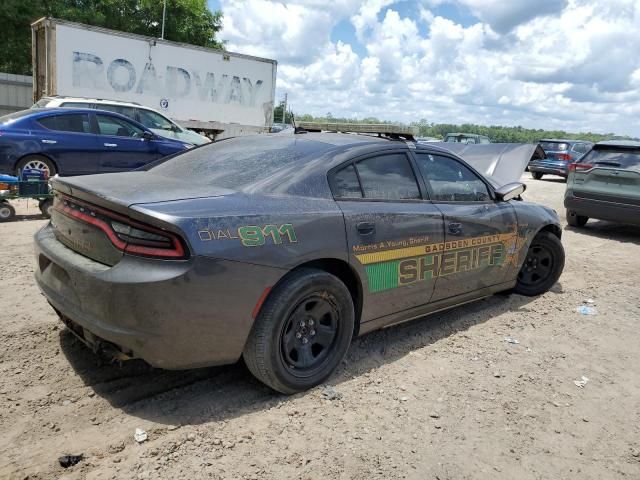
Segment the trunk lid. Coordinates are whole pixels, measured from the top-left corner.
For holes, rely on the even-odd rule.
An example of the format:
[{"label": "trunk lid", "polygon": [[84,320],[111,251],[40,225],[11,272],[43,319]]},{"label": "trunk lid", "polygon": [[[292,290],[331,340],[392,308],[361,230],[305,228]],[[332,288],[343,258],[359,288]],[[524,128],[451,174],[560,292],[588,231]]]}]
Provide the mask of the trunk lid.
[{"label": "trunk lid", "polygon": [[141,171],[62,178],[56,177],[51,181],[54,192],[54,209],[50,220],[57,239],[66,246],[76,252],[98,262],[111,266],[115,265],[122,257],[130,244],[131,225],[141,225],[135,232],[143,231],[144,239],[136,239],[147,243],[148,249],[157,246],[164,247],[162,236],[166,236],[171,241],[182,234],[167,215],[154,216],[131,209],[133,205],[154,203],[197,198],[222,196],[232,191],[204,185],[187,184],[179,179],[164,177]]}]

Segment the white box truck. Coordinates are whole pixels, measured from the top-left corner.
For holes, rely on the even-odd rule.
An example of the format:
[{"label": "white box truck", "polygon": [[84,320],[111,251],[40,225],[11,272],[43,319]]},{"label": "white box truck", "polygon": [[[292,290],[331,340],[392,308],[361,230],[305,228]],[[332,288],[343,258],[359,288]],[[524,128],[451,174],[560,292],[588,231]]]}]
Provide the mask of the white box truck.
[{"label": "white box truck", "polygon": [[273,60],[179,43],[49,18],[42,18],[32,24],[33,86],[33,99],[34,103],[44,96],[70,96],[135,102],[161,111],[184,127],[207,133],[216,139],[268,131],[272,124],[274,103],[277,62]]}]

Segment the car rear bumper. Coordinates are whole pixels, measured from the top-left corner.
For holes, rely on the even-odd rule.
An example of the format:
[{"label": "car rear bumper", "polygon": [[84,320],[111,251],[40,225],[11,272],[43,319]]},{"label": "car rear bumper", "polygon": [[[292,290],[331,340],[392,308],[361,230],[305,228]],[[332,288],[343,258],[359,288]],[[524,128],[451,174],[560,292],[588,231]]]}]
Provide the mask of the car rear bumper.
[{"label": "car rear bumper", "polygon": [[48,224],[35,235],[37,264],[35,276],[40,289],[68,326],[87,343],[97,348],[101,345],[113,347],[124,356],[143,359],[154,367],[176,369],[233,363],[239,359],[253,323],[252,312],[264,289],[276,283],[283,273],[280,269],[202,257],[195,257],[187,261],[163,261],[126,255],[113,268],[93,261],[67,248],[55,238]]},{"label": "car rear bumper", "polygon": [[565,208],[574,212],[580,216],[585,216],[591,218],[632,225],[640,225],[640,206],[629,205],[592,199],[576,197],[569,191],[565,197],[564,204]]},{"label": "car rear bumper", "polygon": [[533,161],[529,163],[529,171],[547,174],[553,174],[562,176],[566,178],[568,175],[568,168],[569,164],[564,162],[545,162]]}]

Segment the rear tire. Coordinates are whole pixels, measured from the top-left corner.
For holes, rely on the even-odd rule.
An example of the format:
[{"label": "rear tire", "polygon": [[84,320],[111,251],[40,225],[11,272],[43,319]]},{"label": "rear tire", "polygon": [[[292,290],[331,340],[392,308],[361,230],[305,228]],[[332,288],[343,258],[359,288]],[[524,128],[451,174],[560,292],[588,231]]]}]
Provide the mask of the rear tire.
[{"label": "rear tire", "polygon": [[57,172],[56,168],[52,161],[47,158],[40,155],[28,155],[19,161],[16,167],[16,175],[20,178],[21,173],[24,168],[32,168],[49,172],[48,173],[48,178],[53,177]]},{"label": "rear tire", "polygon": [[0,222],[4,222],[12,220],[15,216],[16,212],[13,206],[7,202],[0,202]]},{"label": "rear tire", "polygon": [[544,231],[537,234],[532,242],[524,262],[518,275],[517,282],[513,292],[523,295],[530,296],[536,296],[546,292],[557,282],[563,270],[565,261],[565,254],[563,246],[558,237],[549,232]]},{"label": "rear tire", "polygon": [[339,365],[348,350],[354,329],[355,316],[352,298],[348,289],[338,278],[324,271],[313,269],[300,269],[287,276],[271,293],[262,307],[253,327],[243,353],[246,365],[255,377],[278,392],[292,394],[309,389],[325,381]]},{"label": "rear tire", "polygon": [[543,173],[539,172],[531,172],[533,179],[539,180],[542,179],[543,175]]},{"label": "rear tire", "polygon": [[590,218],[586,216],[581,216],[577,215],[575,211],[566,210],[566,219],[569,226],[576,227],[584,227]]}]

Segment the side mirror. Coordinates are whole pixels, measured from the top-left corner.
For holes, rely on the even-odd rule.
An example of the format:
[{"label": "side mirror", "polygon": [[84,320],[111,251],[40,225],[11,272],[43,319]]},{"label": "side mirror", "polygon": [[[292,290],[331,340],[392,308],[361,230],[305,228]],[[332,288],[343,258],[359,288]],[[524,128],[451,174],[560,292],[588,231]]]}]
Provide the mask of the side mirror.
[{"label": "side mirror", "polygon": [[526,190],[526,185],[520,182],[514,182],[503,186],[495,190],[495,193],[498,200],[503,201],[508,201],[518,197]]},{"label": "side mirror", "polygon": [[144,131],[142,135],[142,138],[147,141],[152,140],[156,137],[155,136],[152,132],[148,131]]}]

